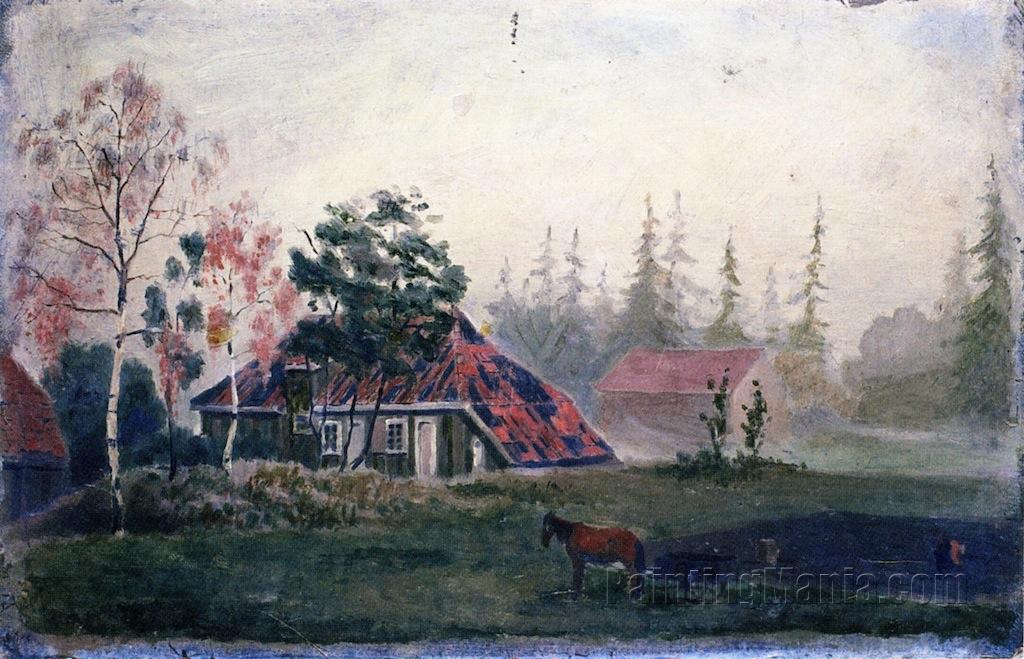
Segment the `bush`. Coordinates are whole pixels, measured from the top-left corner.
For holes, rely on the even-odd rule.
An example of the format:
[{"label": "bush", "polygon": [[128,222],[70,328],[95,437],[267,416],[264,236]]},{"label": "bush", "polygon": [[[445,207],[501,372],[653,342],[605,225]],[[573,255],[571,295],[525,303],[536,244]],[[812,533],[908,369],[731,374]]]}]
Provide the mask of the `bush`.
[{"label": "bush", "polygon": [[773,365],[783,380],[791,396],[791,400],[797,409],[824,408],[835,412],[844,417],[849,418],[855,413],[857,401],[838,383],[833,380],[826,371],[821,355],[817,354],[790,352],[782,352],[775,358]]},{"label": "bush", "polygon": [[[132,533],[172,533],[190,529],[230,528],[256,530],[333,528],[358,524],[362,520],[396,515],[437,498],[440,492],[411,482],[392,480],[376,472],[340,473],[336,471],[313,471],[297,465],[260,462],[237,462],[230,476],[219,467],[204,465],[183,468],[175,482],[167,482],[166,470],[150,468],[130,469],[123,474],[122,487],[125,503],[125,529]],[[68,496],[51,509],[32,518],[22,531],[32,537],[109,533],[111,504],[108,481],[104,480]]]},{"label": "bush", "polygon": [[[113,352],[109,345],[94,343],[86,344],[70,343],[63,348],[57,362],[43,373],[42,384],[52,398],[59,427],[68,447],[70,480],[72,485],[82,485],[100,480],[108,469],[105,441],[105,412],[113,363]],[[157,396],[151,370],[138,360],[125,359],[121,372],[121,394],[118,407],[118,433],[125,466],[139,466],[152,463],[160,445],[166,418],[163,404]]]},{"label": "bush", "polygon": [[[377,518],[400,513],[435,496],[437,492],[411,482],[396,481],[376,472],[341,473],[334,471],[313,471],[297,465],[259,462],[237,462],[231,476],[218,467],[203,465],[182,468],[180,477],[173,482],[166,481],[166,471],[151,468],[131,469],[123,475],[126,531],[137,533],[159,532],[170,533],[192,528],[231,528],[260,530],[332,528],[357,524],[362,519]],[[110,524],[109,483],[101,482],[70,496],[63,504],[32,519],[32,534],[37,535],[108,533]]]},{"label": "bush", "polygon": [[723,486],[735,481],[747,481],[760,479],[768,466],[796,467],[776,459],[763,457],[755,451],[748,453],[740,452],[732,458],[727,457],[709,447],[703,447],[692,455],[681,452],[677,454],[677,462],[674,466],[674,473],[678,479],[699,478],[713,481]]}]

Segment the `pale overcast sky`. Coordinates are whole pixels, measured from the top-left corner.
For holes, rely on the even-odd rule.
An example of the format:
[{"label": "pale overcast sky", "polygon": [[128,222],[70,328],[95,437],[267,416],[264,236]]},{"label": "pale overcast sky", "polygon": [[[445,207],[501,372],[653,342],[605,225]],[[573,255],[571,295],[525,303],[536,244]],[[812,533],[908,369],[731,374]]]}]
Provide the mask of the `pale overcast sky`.
[{"label": "pale overcast sky", "polygon": [[[1010,3],[997,0],[893,2],[857,9],[819,0],[716,0],[712,2],[381,2],[377,3],[241,2],[54,2],[15,9],[7,25],[13,50],[5,68],[4,107],[32,117],[49,117],[86,81],[128,58],[140,61],[196,126],[224,131],[233,157],[221,191],[252,190],[262,207],[298,243],[297,229],[318,222],[323,204],[391,185],[417,185],[445,220],[434,229],[473,278],[467,306],[481,320],[505,254],[522,278],[548,223],[563,245],[578,225],[593,281],[605,261],[617,287],[624,285],[647,191],[663,216],[677,187],[691,220],[689,250],[699,261],[695,277],[715,289],[723,244],[732,226],[745,296],[759,299],[767,266],[774,262],[784,297],[800,283],[787,275],[801,272],[818,193],[826,210],[825,260],[830,338],[839,353],[850,354],[873,316],[913,302],[928,310],[941,288],[942,266],[960,229],[972,240],[990,153],[1005,173],[1012,212],[1018,210],[1021,45],[1006,35]],[[510,36],[512,12],[519,12],[516,44]],[[16,184],[4,196],[8,203],[17,196]]]}]

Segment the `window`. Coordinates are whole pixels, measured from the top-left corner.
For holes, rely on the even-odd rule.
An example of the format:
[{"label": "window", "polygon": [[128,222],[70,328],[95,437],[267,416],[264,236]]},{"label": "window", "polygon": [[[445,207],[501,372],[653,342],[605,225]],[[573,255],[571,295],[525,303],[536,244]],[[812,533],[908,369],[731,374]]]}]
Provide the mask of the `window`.
[{"label": "window", "polygon": [[406,445],[406,423],[404,419],[391,419],[386,422],[386,452],[391,453],[403,453],[407,452]]},{"label": "window", "polygon": [[337,422],[326,422],[323,427],[323,452],[326,454],[338,454],[338,443],[339,427]]},{"label": "window", "polygon": [[313,430],[310,424],[308,414],[294,414],[292,417],[292,430],[293,434],[312,434]]}]

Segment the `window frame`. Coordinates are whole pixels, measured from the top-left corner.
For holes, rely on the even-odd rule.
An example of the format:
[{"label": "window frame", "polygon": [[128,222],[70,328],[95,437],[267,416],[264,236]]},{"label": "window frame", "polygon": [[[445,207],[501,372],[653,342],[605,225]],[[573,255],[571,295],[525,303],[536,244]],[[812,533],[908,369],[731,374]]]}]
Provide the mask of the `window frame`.
[{"label": "window frame", "polygon": [[[384,442],[385,453],[390,454],[408,454],[408,447],[409,443],[408,434],[408,426],[407,419],[399,417],[400,418],[390,418],[385,420],[385,431]],[[396,448],[391,445],[391,428],[398,426],[399,432],[400,447]]]},{"label": "window frame", "polygon": [[[329,420],[324,423],[322,429],[322,453],[325,455],[340,455],[340,440],[342,432],[342,424],[334,420]],[[332,428],[334,432],[334,443],[332,448],[329,443],[327,429]]]}]

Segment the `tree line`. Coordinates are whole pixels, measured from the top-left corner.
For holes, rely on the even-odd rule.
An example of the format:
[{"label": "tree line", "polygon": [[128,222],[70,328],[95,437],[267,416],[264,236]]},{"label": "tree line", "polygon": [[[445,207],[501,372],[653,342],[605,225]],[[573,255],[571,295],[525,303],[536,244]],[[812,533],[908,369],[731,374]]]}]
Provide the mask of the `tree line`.
[{"label": "tree line", "polygon": [[[656,214],[649,194],[645,199],[640,235],[633,253],[635,265],[620,296],[609,286],[607,267],[603,267],[593,290],[585,282],[586,262],[578,229],[574,229],[569,246],[560,259],[555,253],[551,226],[547,230],[527,276],[516,286],[507,256],[498,278],[497,299],[487,306],[497,338],[531,367],[569,391],[586,410],[593,407],[592,383],[631,348],[736,347],[754,343],[753,332],[744,327],[738,312],[742,286],[738,273],[738,260],[731,233],[724,244],[715,317],[706,326],[700,326],[700,311],[711,292],[697,283],[693,273],[696,260],[688,251],[688,229],[679,191],[674,191],[664,249],[659,229],[662,223]],[[798,320],[786,325],[776,286],[774,267],[769,268],[764,296],[758,311],[763,325],[756,332],[761,342],[800,353],[819,355],[826,349],[826,323],[820,316],[823,262],[822,247],[824,213],[819,199],[810,234],[811,242],[801,288],[789,302],[798,309]]]}]

